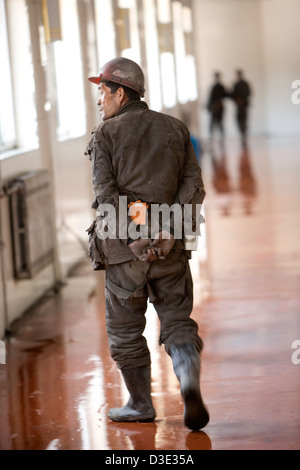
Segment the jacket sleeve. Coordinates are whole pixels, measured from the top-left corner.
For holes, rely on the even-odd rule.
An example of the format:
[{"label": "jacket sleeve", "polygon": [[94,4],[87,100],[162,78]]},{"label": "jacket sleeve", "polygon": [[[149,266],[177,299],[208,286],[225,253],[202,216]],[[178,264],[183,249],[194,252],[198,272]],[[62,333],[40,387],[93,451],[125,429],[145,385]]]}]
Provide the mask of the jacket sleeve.
[{"label": "jacket sleeve", "polygon": [[95,141],[93,146],[94,158],[92,164],[92,181],[94,194],[98,204],[112,204],[115,208],[118,204],[119,194],[117,188],[113,170],[111,156],[108,148],[103,141]]},{"label": "jacket sleeve", "polygon": [[185,159],[182,178],[178,193],[178,199],[180,204],[188,204],[193,203],[202,204],[206,194],[205,191],[202,176],[201,168],[199,166],[197,159],[190,137],[188,137],[186,145]]},{"label": "jacket sleeve", "polygon": [[[195,233],[200,231],[200,224],[205,221],[200,212],[206,194],[202,178],[202,173],[198,163],[197,158],[189,135],[186,145],[185,160],[182,178],[176,200],[182,207],[184,224],[187,224],[187,226],[192,228],[193,232]],[[192,212],[187,212],[184,205],[188,205]],[[186,225],[183,228],[183,234],[185,232]],[[176,230],[175,225],[173,230]]]},{"label": "jacket sleeve", "polygon": [[[111,205],[115,210],[116,221],[115,234],[117,238],[121,238],[126,243],[128,239],[127,235],[128,231],[128,225],[131,220],[128,215],[128,209],[119,194],[114,173],[112,162],[112,156],[110,146],[106,140],[100,127],[94,134],[94,136],[91,140],[89,149],[90,157],[92,164],[92,183],[95,200],[92,206],[95,209],[102,205]],[[98,216],[98,227],[101,226],[101,220],[102,216]],[[122,218],[120,215],[120,200],[124,207],[122,205]]]}]

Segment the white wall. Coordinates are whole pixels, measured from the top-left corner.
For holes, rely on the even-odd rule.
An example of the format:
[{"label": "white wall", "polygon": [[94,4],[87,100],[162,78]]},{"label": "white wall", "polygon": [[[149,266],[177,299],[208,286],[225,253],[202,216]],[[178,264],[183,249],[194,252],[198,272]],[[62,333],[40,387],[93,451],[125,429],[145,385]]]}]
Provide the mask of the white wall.
[{"label": "white wall", "polygon": [[261,0],[261,16],[264,27],[262,32],[265,73],[265,82],[266,128],[267,132],[271,134],[284,134],[289,135],[300,134],[300,105],[296,105],[292,103],[291,98],[292,90],[291,85],[294,80],[300,80],[300,0]]},{"label": "white wall", "polygon": [[[253,89],[253,96],[250,111],[250,132],[255,135],[267,134],[276,135],[300,134],[300,122],[299,115],[300,107],[291,104],[291,84],[293,80],[300,79],[300,0],[194,0],[195,18],[195,26],[197,41],[196,45],[199,77],[199,87],[202,105],[206,103],[209,89],[214,71],[218,70],[222,72],[224,83],[230,87],[233,81],[235,68],[242,68]],[[234,117],[233,103],[227,101],[225,126],[228,135],[237,135]],[[208,122],[208,111],[201,110],[201,130],[203,136],[207,136]]]},{"label": "white wall", "polygon": [[[262,87],[263,77],[263,60],[261,46],[261,30],[259,0],[195,0],[195,23],[197,42],[197,52],[200,96],[202,106],[206,104],[215,71],[221,71],[224,85],[230,89],[235,79],[235,72],[237,68],[243,69],[246,77],[249,81],[253,90],[253,96],[250,114],[250,130],[254,133],[260,133],[264,126],[264,112]],[[226,119],[225,123],[227,135],[236,135],[236,129],[233,104],[230,100],[226,100]],[[209,114],[204,108],[201,113],[202,131],[203,135],[207,135]]]},{"label": "white wall", "polygon": [[57,143],[54,158],[55,195],[56,211],[56,225],[61,275],[63,279],[67,277],[69,271],[74,265],[79,260],[86,256],[88,248],[88,238],[85,230],[89,227],[93,219],[94,211],[90,209],[93,198],[92,187],[91,164],[87,156],[83,155],[90,135],[66,141]]}]

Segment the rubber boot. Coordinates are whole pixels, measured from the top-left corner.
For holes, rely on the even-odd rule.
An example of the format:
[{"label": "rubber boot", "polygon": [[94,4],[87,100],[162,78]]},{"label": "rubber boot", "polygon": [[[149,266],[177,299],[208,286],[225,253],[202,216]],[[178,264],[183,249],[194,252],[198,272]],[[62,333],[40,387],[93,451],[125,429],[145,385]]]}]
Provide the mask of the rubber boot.
[{"label": "rubber boot", "polygon": [[200,357],[193,343],[177,346],[173,345],[171,348],[171,355],[174,371],[180,383],[181,394],[184,402],[184,422],[187,427],[195,431],[203,428],[209,423],[209,414],[203,402],[200,389]]},{"label": "rubber boot", "polygon": [[153,422],[156,415],[152,402],[151,395],[151,370],[150,366],[142,366],[144,367],[133,368],[121,370],[126,386],[130,394],[129,402],[123,408],[113,408],[108,411],[108,416],[111,420],[121,422]]}]

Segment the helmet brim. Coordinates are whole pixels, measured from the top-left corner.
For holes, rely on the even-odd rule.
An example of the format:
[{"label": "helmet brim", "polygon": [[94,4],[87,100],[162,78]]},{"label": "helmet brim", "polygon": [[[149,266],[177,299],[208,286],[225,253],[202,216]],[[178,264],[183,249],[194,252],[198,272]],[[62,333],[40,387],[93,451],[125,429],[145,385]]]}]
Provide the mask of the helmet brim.
[{"label": "helmet brim", "polygon": [[100,82],[100,78],[99,76],[97,77],[89,77],[88,79],[89,81],[98,85]]}]

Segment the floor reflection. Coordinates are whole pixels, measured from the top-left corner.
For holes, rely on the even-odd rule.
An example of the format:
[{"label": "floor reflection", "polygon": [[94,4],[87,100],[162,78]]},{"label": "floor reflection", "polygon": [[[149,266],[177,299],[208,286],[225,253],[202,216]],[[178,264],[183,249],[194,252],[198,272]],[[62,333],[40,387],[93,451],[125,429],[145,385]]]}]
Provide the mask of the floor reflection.
[{"label": "floor reflection", "polygon": [[[152,358],[152,380],[153,400],[158,416],[154,423],[113,423],[107,417],[108,408],[123,405],[128,399],[128,393],[119,371],[110,356],[105,327],[103,278],[92,297],[84,292],[81,300],[78,285],[79,279],[70,279],[68,286],[57,296],[41,301],[31,314],[24,316],[14,327],[11,335],[7,340],[7,364],[0,369],[0,448],[12,450],[112,450],[158,450],[210,448],[210,438],[204,433],[191,433],[183,424],[183,406],[178,383],[169,357],[158,343],[160,330],[156,313],[152,305],[148,306],[146,335]],[[90,275],[90,283],[92,289],[94,274]]]},{"label": "floor reflection", "polygon": [[226,147],[223,145],[219,147],[211,147],[208,154],[211,162],[212,172],[212,186],[219,198],[219,204],[221,212],[223,216],[231,216],[233,208],[236,201],[238,193],[241,196],[240,201],[241,206],[245,215],[252,215],[255,201],[257,194],[257,183],[252,164],[252,160],[249,148],[247,147],[240,149],[237,156],[229,159]]},{"label": "floor reflection", "polygon": [[239,170],[239,192],[243,195],[244,199],[244,211],[246,215],[251,215],[255,199],[257,195],[257,185],[251,162],[250,154],[248,149],[244,149],[241,153],[240,157]]},{"label": "floor reflection", "polygon": [[[172,431],[170,432],[171,436],[165,439],[165,429],[161,432],[160,427],[164,427],[163,421],[158,419],[156,423],[116,423],[110,422],[108,425],[108,434],[111,448],[114,448],[122,442],[121,447],[125,450],[162,450],[175,449],[177,443],[177,449],[186,450],[211,450],[212,446],[210,438],[206,433],[202,431],[182,433],[179,426],[181,426],[179,422],[177,424],[179,425],[174,436],[174,443],[172,438]],[[171,430],[170,421],[169,422],[169,430]]]},{"label": "floor reflection", "polygon": [[212,445],[210,437],[203,431],[198,431],[194,432],[190,432],[187,436],[186,441],[186,448],[189,450],[212,450]]}]

